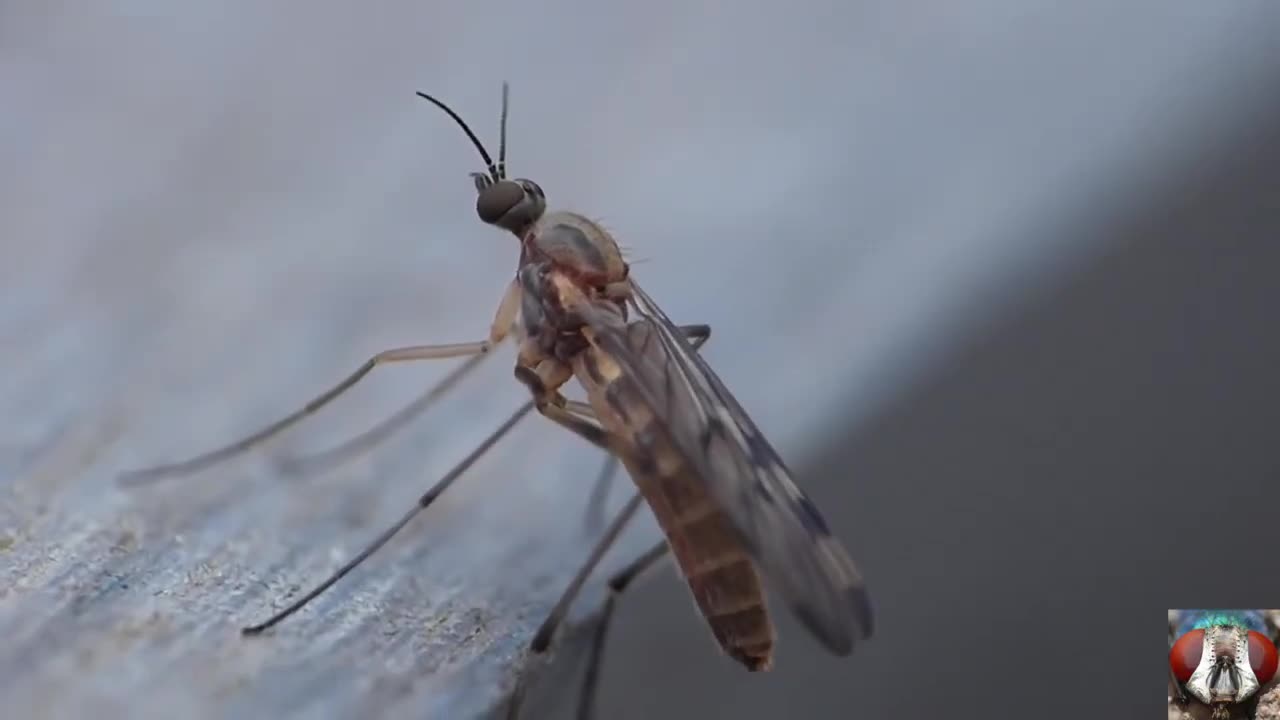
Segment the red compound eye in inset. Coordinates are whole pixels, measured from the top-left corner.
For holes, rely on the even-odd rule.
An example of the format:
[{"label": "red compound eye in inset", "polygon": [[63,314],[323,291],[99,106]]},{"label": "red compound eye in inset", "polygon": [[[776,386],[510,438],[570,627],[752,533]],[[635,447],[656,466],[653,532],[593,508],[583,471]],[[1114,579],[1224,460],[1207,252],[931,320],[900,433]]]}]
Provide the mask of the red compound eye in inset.
[{"label": "red compound eye in inset", "polygon": [[1260,684],[1265,684],[1275,675],[1278,663],[1277,648],[1267,637],[1255,631],[1249,631],[1249,654],[1250,664],[1256,678]]},{"label": "red compound eye in inset", "polygon": [[[1183,634],[1174,644],[1169,653],[1170,666],[1175,676],[1180,683],[1186,683],[1200,663],[1203,654],[1204,636],[1205,631],[1201,629],[1196,629]],[[1274,658],[1274,646],[1272,646],[1272,657]],[[1275,668],[1273,661],[1272,668],[1273,673]]]}]

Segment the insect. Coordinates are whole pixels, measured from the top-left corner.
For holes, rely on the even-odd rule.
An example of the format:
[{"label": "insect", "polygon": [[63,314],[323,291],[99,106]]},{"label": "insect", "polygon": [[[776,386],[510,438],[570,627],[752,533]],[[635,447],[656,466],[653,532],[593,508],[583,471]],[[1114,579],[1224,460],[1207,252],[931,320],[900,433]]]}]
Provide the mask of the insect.
[{"label": "insect", "polygon": [[1252,717],[1261,690],[1275,678],[1278,662],[1276,642],[1280,637],[1280,613],[1257,610],[1183,610],[1170,613],[1170,690],[1177,705],[1186,709],[1194,700],[1208,707],[1214,720],[1225,720],[1232,717]]},{"label": "insect", "polygon": [[[614,238],[596,223],[575,212],[547,210],[544,190],[531,180],[507,178],[505,165],[508,88],[504,82],[498,159],[496,164],[471,128],[448,105],[425,93],[417,94],[445,112],[466,134],[485,162],[485,172],[470,173],[477,192],[476,211],[482,222],[514,234],[521,248],[517,270],[498,306],[487,339],[473,342],[396,348],[376,354],[351,375],[297,411],[246,438],[190,460],[128,473],[126,483],[191,472],[244,452],[309,415],[355,384],[375,367],[390,363],[454,357],[472,358],[441,385],[452,383],[510,335],[519,344],[513,375],[530,390],[531,399],[422,497],[413,509],[317,587],[264,622],[243,630],[257,635],[305,605],[383,545],[532,409],[604,451],[626,468],[639,490],[615,517],[532,640],[531,651],[544,652],[582,584],[640,506],[647,503],[666,537],[611,579],[604,617],[599,623],[580,700],[580,713],[589,714],[605,635],[616,597],[632,579],[670,551],[719,647],[752,672],[771,667],[775,635],[763,592],[765,580],[779,592],[804,626],[833,654],[846,655],[873,632],[872,608],[862,577],[813,504],[793,481],[787,467],[731,393],[696,351],[711,336],[708,325],[676,326],[632,277]],[[568,400],[559,390],[574,378],[585,389],[588,402]],[[390,430],[390,424],[358,438],[351,446],[369,445]],[[511,710],[518,713],[520,689]]]}]

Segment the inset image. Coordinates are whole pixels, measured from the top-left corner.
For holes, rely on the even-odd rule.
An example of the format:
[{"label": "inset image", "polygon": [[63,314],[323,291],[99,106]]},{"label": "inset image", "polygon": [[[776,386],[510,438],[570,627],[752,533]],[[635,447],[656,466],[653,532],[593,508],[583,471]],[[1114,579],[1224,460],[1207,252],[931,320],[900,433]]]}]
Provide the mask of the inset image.
[{"label": "inset image", "polygon": [[1280,661],[1276,646],[1280,644],[1280,610],[1242,609],[1238,610],[1169,610],[1169,686],[1168,703],[1170,720],[1280,720],[1280,685],[1277,681],[1277,667]]}]

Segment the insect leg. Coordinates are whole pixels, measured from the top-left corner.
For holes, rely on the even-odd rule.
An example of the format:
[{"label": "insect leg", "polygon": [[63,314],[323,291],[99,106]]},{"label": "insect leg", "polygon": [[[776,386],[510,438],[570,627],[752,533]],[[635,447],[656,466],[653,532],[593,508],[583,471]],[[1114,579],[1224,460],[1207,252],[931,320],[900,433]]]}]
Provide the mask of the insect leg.
[{"label": "insect leg", "polygon": [[[248,436],[223,447],[180,462],[159,465],[123,473],[116,479],[123,485],[139,484],[167,476],[188,474],[243,453],[283,431],[315,412],[353,386],[376,367],[387,363],[483,355],[507,337],[518,314],[521,292],[519,284],[513,279],[509,284],[495,314],[487,340],[478,342],[401,347],[380,352],[369,359],[354,372],[295,412]],[[441,383],[447,386],[456,378]]]},{"label": "insect leg", "polygon": [[531,400],[515,412],[491,434],[420,497],[412,508],[339,569],[299,599],[261,623],[243,628],[242,633],[246,635],[256,635],[276,624],[301,608],[325,591],[385,544],[402,529],[420,512],[426,508],[533,408],[534,404]]},{"label": "insect leg", "polygon": [[[376,426],[340,444],[325,450],[295,458],[287,458],[280,462],[280,469],[287,472],[303,472],[321,465],[337,466],[370,450],[427,410],[431,405],[456,384],[488,354],[474,356],[420,396]],[[512,280],[500,303],[491,327],[490,336],[490,345],[496,344],[506,337],[509,329],[517,316],[521,290],[518,282]]]},{"label": "insect leg", "polygon": [[[643,497],[637,493],[620,511],[592,550],[586,562],[579,568],[551,611],[536,633],[530,645],[531,652],[542,653],[547,649],[554,633],[563,620],[569,607],[581,589],[586,580],[607,551],[617,539],[643,503]],[[508,713],[508,718],[518,718],[527,688],[527,674],[521,677],[513,694]]]},{"label": "insect leg", "polygon": [[302,473],[323,466],[335,467],[370,450],[423,413],[456,384],[471,370],[491,354],[485,353],[470,358],[431,388],[382,422],[360,434],[330,448],[306,455],[281,460],[278,465],[283,472]]},{"label": "insect leg", "polygon": [[616,456],[608,454],[593,486],[587,505],[584,525],[587,533],[593,535],[600,531],[605,515],[605,505],[616,473],[619,467],[620,463]]},{"label": "insect leg", "polygon": [[489,341],[441,345],[409,346],[383,351],[371,357],[354,372],[332,387],[289,415],[246,437],[222,447],[187,460],[122,473],[117,480],[122,484],[134,485],[168,476],[188,474],[241,454],[258,445],[314,413],[353,386],[377,366],[392,363],[477,355],[485,353],[492,347]]},{"label": "insect leg", "polygon": [[546,619],[542,623],[531,642],[530,649],[534,652],[544,652],[549,646],[555,631],[562,622],[570,606],[588,577],[634,515],[643,502],[642,495],[636,494],[617,515],[593,549],[583,566],[577,571]]},{"label": "insect leg", "polygon": [[597,624],[589,657],[586,672],[580,692],[577,716],[580,720],[586,720],[594,716],[593,710],[599,673],[603,661],[605,644],[618,598],[634,580],[667,554],[669,546],[663,539],[631,563],[613,575],[608,582],[608,592],[602,614]]},{"label": "insect leg", "polygon": [[[584,680],[580,691],[577,715],[580,720],[591,717],[606,638],[616,606],[617,599],[632,581],[666,555],[669,548],[664,538],[610,578],[607,584],[609,591],[593,637]],[[530,646],[531,652],[542,653],[548,648],[555,632],[567,616],[568,609],[588,577],[617,538],[640,505],[642,498],[638,493],[619,513],[595,547],[588,559],[575,575],[549,615],[540,627]],[[508,715],[510,719],[518,718],[526,689],[525,680],[523,676],[515,690]]]},{"label": "insect leg", "polygon": [[590,443],[607,452],[613,452],[607,433],[599,424],[585,416],[582,410],[575,411],[567,408],[561,402],[567,405],[569,401],[563,401],[556,393],[549,391],[535,370],[518,364],[514,371],[515,377],[529,388],[533,396],[536,409],[544,416],[578,435]]},{"label": "insect leg", "polygon": [[[584,525],[589,533],[594,534],[603,525],[605,516],[605,505],[618,464],[616,457],[610,455],[606,460],[594,485],[587,504]],[[704,324],[680,326],[680,329],[691,342],[695,350],[699,349],[709,340],[711,333],[711,326]],[[571,401],[565,405],[571,409],[577,404]]]},{"label": "insect leg", "polygon": [[594,421],[596,418],[594,410],[589,403],[573,400],[565,399],[563,405],[565,409],[578,416]]}]

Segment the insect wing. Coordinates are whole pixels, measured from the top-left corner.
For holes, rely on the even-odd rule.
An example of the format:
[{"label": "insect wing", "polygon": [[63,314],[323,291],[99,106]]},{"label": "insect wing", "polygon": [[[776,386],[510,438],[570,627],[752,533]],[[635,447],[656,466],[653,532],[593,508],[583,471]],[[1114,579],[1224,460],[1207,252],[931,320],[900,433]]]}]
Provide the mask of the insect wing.
[{"label": "insect wing", "polygon": [[857,641],[871,636],[873,625],[871,605],[859,572],[812,503],[794,483],[786,466],[729,391],[661,309],[632,280],[633,302],[641,317],[627,325],[615,314],[588,310],[581,313],[597,345],[612,356],[653,411],[666,424],[679,451],[705,481],[709,491],[741,534],[742,540],[770,583],[780,592],[804,625],[834,654],[848,655]]}]

